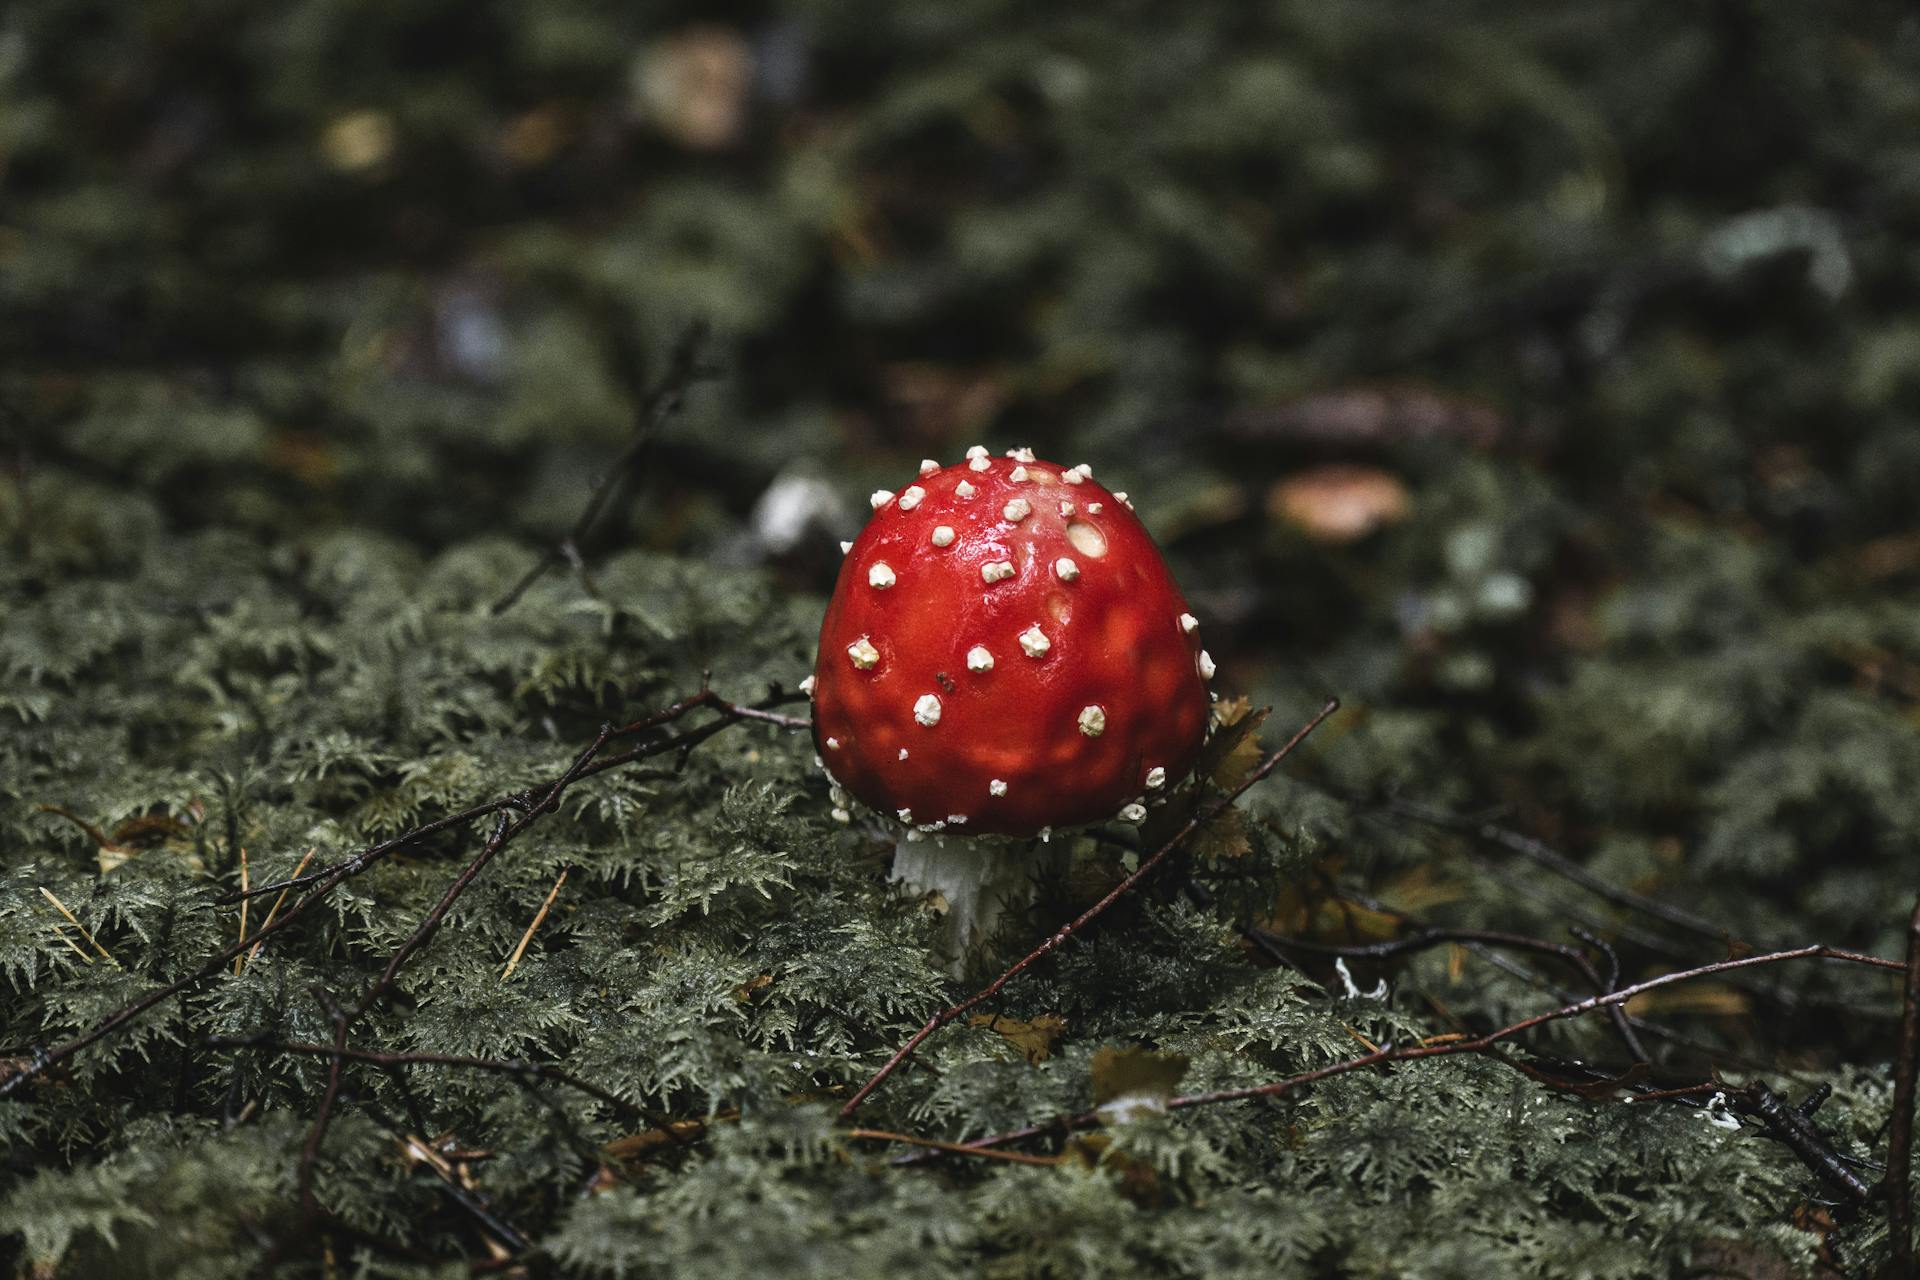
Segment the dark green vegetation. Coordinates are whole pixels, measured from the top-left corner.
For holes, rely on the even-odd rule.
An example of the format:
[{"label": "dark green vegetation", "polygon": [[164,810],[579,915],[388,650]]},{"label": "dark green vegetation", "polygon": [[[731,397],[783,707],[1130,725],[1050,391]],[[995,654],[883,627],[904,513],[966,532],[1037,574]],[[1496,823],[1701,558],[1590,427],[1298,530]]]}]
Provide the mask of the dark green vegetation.
[{"label": "dark green vegetation", "polygon": [[[0,10],[0,1040],[10,1070],[235,942],[242,848],[255,885],[556,775],[602,721],[635,719],[701,687],[749,700],[804,674],[835,554],[873,487],[898,488],[921,456],[1024,444],[1132,491],[1203,617],[1225,688],[1275,706],[1271,743],[1337,692],[1348,708],[1246,803],[1248,841],[1160,877],[990,1006],[1017,1025],[946,1029],[860,1113],[871,1127],[959,1140],[1087,1109],[1102,1047],[1187,1055],[1186,1093],[1269,1080],[1362,1053],[1360,1043],[1498,1026],[1590,990],[1551,957],[1443,948],[1354,968],[1357,997],[1315,956],[1300,975],[1245,945],[1241,923],[1341,945],[1428,924],[1613,941],[1627,980],[1726,955],[1728,944],[1608,901],[1510,850],[1424,819],[1482,816],[1757,948],[1818,941],[1897,956],[1920,871],[1920,32],[1892,6],[1634,3],[904,4],[809,0],[719,6],[364,0],[15,0]],[[330,1066],[271,1046],[332,1039],[327,1000],[355,1003],[487,837],[487,821],[438,834],[340,885],[247,963],[62,1062],[0,1100],[0,1255],[21,1276],[459,1275],[520,1237],[531,1272],[591,1275],[1759,1276],[1871,1272],[1887,1254],[1884,1210],[1820,1209],[1828,1193],[1787,1147],[1678,1103],[1586,1099],[1469,1055],[1344,1076],[1284,1099],[1148,1115],[1043,1167],[971,1158],[889,1168],[902,1147],[848,1139],[834,1111],[923,1017],[962,994],[926,961],[927,916],[886,893],[883,834],[835,825],[805,737],[755,723],[728,727],[689,755],[588,778],[487,868],[351,1035],[359,1049],[556,1062],[631,1105],[468,1067],[347,1065],[302,1208],[301,1165]],[[1842,1153],[1885,1156],[1897,987],[1884,973],[1812,963],[1664,991],[1636,1011],[1657,1064],[1632,1087],[1762,1079],[1791,1096],[1832,1083],[1817,1123]],[[553,571],[500,617],[487,608],[573,522],[681,332],[702,320],[713,365],[583,548],[587,574]],[[1338,463],[1408,501],[1404,520],[1346,541],[1311,538],[1283,509],[1328,514],[1312,469]],[[1512,1047],[1552,1075],[1628,1062],[1603,1018],[1556,1023]],[[752,514],[769,485],[815,477],[838,502],[795,541]],[[1117,878],[1113,846],[1085,845],[1072,883],[1050,887],[1027,942]],[[570,874],[512,978],[500,973],[563,866]],[[445,1174],[403,1152],[404,1135],[446,1139]]]}]

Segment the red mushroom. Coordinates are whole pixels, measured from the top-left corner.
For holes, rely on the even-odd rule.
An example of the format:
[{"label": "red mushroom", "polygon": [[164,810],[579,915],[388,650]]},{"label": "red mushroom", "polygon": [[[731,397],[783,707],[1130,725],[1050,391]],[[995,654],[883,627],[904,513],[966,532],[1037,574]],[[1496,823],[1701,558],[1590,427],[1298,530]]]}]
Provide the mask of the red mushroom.
[{"label": "red mushroom", "polygon": [[[1212,659],[1200,648],[1196,621],[1127,498],[1092,481],[1090,468],[1045,463],[1023,448],[996,460],[976,446],[958,466],[923,462],[919,478],[898,493],[873,494],[874,518],[848,550],[823,626],[813,684],[815,738],[825,768],[839,789],[911,828],[909,834],[1044,836],[1056,828],[1110,819],[1141,821],[1150,802],[1190,771],[1206,732]],[[930,850],[909,856],[908,862],[941,862]]]}]

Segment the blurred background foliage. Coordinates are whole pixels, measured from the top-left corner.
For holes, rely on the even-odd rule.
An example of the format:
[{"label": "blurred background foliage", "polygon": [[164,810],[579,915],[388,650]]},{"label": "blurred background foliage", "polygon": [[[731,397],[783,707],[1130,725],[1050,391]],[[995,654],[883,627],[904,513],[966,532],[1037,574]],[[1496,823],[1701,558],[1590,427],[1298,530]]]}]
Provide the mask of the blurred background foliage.
[{"label": "blurred background foliage", "polygon": [[[1299,0],[1023,5],[1001,0],[503,4],[424,0],[15,0],[0,20],[0,827],[24,922],[51,875],[111,921],[139,918],[57,803],[104,827],[154,813],[199,824],[192,876],[230,878],[241,813],[287,864],[318,820],[338,847],[535,778],[582,726],[683,693],[701,670],[792,684],[811,662],[809,631],[871,488],[896,488],[921,459],[1024,444],[1130,491],[1202,617],[1225,684],[1297,723],[1330,692],[1349,708],[1250,809],[1259,874],[1226,878],[1220,901],[1279,931],[1351,943],[1422,921],[1565,937],[1574,922],[1615,940],[1630,978],[1727,950],[1595,895],[1478,828],[1539,840],[1608,883],[1682,907],[1746,946],[1822,941],[1897,955],[1920,855],[1920,22],[1897,4]],[[1884,1115],[1894,1000],[1886,980],[1830,968],[1675,993],[1636,1012],[1672,1020],[1665,1066],[1805,1072],[1841,1083],[1864,1152]],[[689,824],[779,761],[751,822],[793,822],[820,859],[839,857],[799,746],[761,743],[658,813],[659,795],[601,797],[588,874],[662,925],[686,908],[621,828],[634,811]],[[573,523],[591,482],[627,448],[647,385],[696,322],[711,366],[586,548],[595,588],[556,573],[495,631],[476,612]],[[1663,1274],[1759,1221],[1789,1232],[1793,1160],[1751,1141],[1753,1168],[1607,1262],[1554,1274]],[[1307,1274],[1460,1274],[1498,1257],[1415,1215],[1389,1258],[1361,1201],[1293,1251],[1249,1235],[1244,1256]],[[1440,951],[1390,970],[1396,1011],[1430,1031],[1518,1015],[1552,998],[1511,973]],[[973,1185],[963,1215],[1003,1244],[943,1227],[925,1257],[1072,1269],[1053,1228],[1017,1224],[1027,1170]],[[621,1192],[567,1216],[555,1255],[584,1270],[642,1274],[620,1232],[659,1232],[659,1206]],[[828,878],[870,910],[893,1019],[938,993],[867,862]],[[9,1048],[85,1024],[80,1000],[46,996],[57,944],[43,925],[18,959]],[[1115,1041],[1175,1041],[1212,998],[1191,973],[1122,1013],[1073,1015]],[[653,1106],[779,1094],[736,1061],[698,1060],[628,1081]],[[784,1171],[818,1169],[825,1129],[781,1135],[744,1124],[674,1195],[779,1151]],[[1039,1118],[955,1074],[893,1116],[984,1129]],[[1870,1224],[1783,1233],[1764,1265],[1865,1267],[1879,1247]],[[1116,978],[1099,954],[1049,975],[1016,1013],[1068,1008]],[[17,1128],[9,1180],[45,1163],[86,1169],[71,1127]],[[827,1038],[827,1080],[856,1083],[889,1037],[866,1025]],[[1509,1078],[1468,1064],[1450,1076],[1460,1108],[1508,1106]],[[517,932],[559,853],[503,889],[495,931]],[[1407,1124],[1388,1087],[1352,1081],[1333,1110]],[[518,1010],[462,1052],[544,1045]],[[1078,1187],[1050,1211],[1095,1222],[1133,1206]],[[1112,1264],[1171,1269],[1197,1245],[1168,1238]],[[87,1142],[152,1117],[153,1099],[89,1120]],[[1160,935],[1168,966],[1207,929],[1184,915]],[[1193,1179],[1242,1186],[1223,1138]],[[164,1179],[160,1137],[133,1135],[126,1159]],[[721,984],[802,961],[817,930]],[[1600,1030],[1563,1028],[1559,1050],[1605,1059]],[[338,927],[388,947],[368,903]],[[733,1265],[675,1235],[682,1264]],[[1703,1176],[1676,1155],[1660,1195]],[[744,857],[741,884],[789,876]],[[701,945],[739,959],[723,922]],[[41,1266],[72,1242],[34,1238]]]}]

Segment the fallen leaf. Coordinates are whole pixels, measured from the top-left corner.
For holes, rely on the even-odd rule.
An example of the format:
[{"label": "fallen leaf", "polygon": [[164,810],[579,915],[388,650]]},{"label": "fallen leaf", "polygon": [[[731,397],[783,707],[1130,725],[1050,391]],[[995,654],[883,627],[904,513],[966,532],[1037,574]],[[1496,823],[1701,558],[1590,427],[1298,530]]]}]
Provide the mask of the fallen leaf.
[{"label": "fallen leaf", "polygon": [[1050,1057],[1053,1045],[1064,1033],[1067,1024],[1064,1018],[1050,1013],[1044,1013],[1026,1022],[997,1015],[975,1015],[969,1021],[969,1025],[986,1027],[1000,1035],[1020,1050],[1029,1063],[1036,1064]]},{"label": "fallen leaf", "polygon": [[1635,1015],[1657,1013],[1688,1013],[1727,1016],[1745,1015],[1751,1008],[1751,1000],[1747,993],[1724,984],[1701,981],[1653,990],[1632,998],[1626,1004],[1627,1013]]},{"label": "fallen leaf", "polygon": [[1269,712],[1265,709],[1253,711],[1245,697],[1220,704],[1215,710],[1218,727],[1203,747],[1196,769],[1197,775],[1210,778],[1221,789],[1230,791],[1238,787],[1258,764],[1264,753],[1255,733]]},{"label": "fallen leaf", "polygon": [[1411,510],[1411,501],[1405,485],[1393,474],[1374,468],[1332,464],[1286,476],[1269,491],[1267,505],[1270,516],[1293,526],[1315,540],[1332,543],[1352,542],[1383,526],[1403,520]]}]

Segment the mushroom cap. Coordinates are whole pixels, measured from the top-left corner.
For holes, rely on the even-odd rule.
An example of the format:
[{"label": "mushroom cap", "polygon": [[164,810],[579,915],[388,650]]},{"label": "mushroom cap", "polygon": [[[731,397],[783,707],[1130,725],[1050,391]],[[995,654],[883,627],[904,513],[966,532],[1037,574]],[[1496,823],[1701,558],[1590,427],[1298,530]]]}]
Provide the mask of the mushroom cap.
[{"label": "mushroom cap", "polygon": [[1021,836],[1111,818],[1149,793],[1148,779],[1178,778],[1190,770],[1204,738],[1209,706],[1205,660],[1188,608],[1161,555],[1124,498],[1093,482],[1088,471],[1037,460],[1025,449],[997,459],[976,448],[965,463],[921,473],[912,505],[885,500],[848,551],[823,623],[814,678],[813,733],[831,779],[867,805],[925,829]]}]

